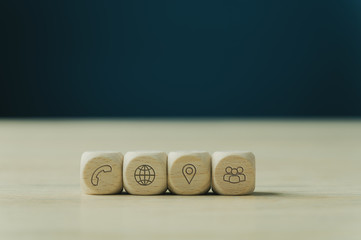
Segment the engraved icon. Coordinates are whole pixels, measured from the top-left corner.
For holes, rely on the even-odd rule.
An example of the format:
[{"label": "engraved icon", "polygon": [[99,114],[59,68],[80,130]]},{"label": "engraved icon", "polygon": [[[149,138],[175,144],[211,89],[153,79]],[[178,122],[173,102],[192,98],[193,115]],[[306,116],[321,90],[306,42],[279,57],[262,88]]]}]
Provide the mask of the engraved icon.
[{"label": "engraved icon", "polygon": [[190,164],[186,164],[182,169],[182,172],[185,178],[189,185],[191,183],[196,173],[196,167],[194,165]]},{"label": "engraved icon", "polygon": [[147,165],[139,165],[141,166],[137,167],[134,173],[134,176],[137,183],[143,186],[145,186],[149,185],[154,181],[155,177],[155,172],[153,168],[151,166]]},{"label": "engraved icon", "polygon": [[101,172],[107,173],[112,172],[112,167],[109,165],[103,165],[99,167],[93,172],[91,179],[91,182],[93,186],[98,186],[99,182],[99,174],[103,173]]},{"label": "engraved icon", "polygon": [[246,175],[242,172],[244,171],[243,167],[231,168],[233,167],[227,166],[225,169],[226,174],[223,176],[223,180],[226,182],[233,183],[239,183],[245,181],[246,181]]}]

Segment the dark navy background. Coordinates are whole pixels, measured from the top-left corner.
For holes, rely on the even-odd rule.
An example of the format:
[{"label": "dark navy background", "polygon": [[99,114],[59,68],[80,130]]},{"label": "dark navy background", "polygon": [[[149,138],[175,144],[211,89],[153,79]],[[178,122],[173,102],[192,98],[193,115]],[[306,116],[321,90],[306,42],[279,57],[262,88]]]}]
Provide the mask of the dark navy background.
[{"label": "dark navy background", "polygon": [[100,1],[96,0],[78,1],[35,1],[1,0],[0,5],[0,117],[111,116],[256,116],[294,117],[361,116],[361,1],[344,0],[334,1],[323,0],[315,1],[256,1]]}]

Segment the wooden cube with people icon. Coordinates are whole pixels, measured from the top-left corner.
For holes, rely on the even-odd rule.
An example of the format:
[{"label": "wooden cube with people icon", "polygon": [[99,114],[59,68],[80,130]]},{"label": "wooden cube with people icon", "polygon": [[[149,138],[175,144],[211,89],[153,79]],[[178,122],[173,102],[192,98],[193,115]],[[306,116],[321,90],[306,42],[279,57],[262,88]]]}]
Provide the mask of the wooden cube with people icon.
[{"label": "wooden cube with people icon", "polygon": [[131,194],[140,195],[153,195],[160,194],[164,193],[167,189],[167,155],[165,152],[157,151],[139,151],[137,152],[127,152],[124,157],[123,176],[124,187],[127,192]]},{"label": "wooden cube with people icon", "polygon": [[113,194],[121,192],[123,187],[122,176],[123,157],[122,153],[118,152],[102,151],[98,151],[96,152],[83,152],[81,159],[81,179],[81,186],[84,192],[88,194]]},{"label": "wooden cube with people icon", "polygon": [[212,187],[213,191],[219,194],[226,195],[242,195],[249,194],[253,192],[255,188],[255,157],[252,152],[240,151],[230,151],[228,152],[217,152],[213,153],[212,158]]},{"label": "wooden cube with people icon", "polygon": [[176,152],[170,152],[168,156],[168,187],[171,192],[175,194],[186,195],[192,195],[203,194],[209,191],[211,184],[211,157],[208,152],[200,151],[180,151]]}]

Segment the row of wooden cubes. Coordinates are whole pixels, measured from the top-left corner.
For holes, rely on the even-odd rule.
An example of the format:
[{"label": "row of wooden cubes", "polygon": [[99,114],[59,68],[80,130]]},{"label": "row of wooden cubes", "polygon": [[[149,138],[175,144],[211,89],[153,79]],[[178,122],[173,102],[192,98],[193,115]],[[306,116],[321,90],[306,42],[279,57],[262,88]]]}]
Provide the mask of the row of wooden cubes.
[{"label": "row of wooden cubes", "polygon": [[124,188],[128,194],[143,195],[152,195],[163,194],[168,188],[173,194],[188,195],[195,195],[207,193],[212,186],[213,192],[224,195],[243,195],[253,193],[255,186],[255,158],[253,152],[241,151],[214,152],[211,156],[208,152],[200,151],[185,151],[171,152],[167,155],[165,152],[155,151],[147,151],[127,152],[124,157],[121,152],[99,151],[97,152],[84,152],[81,158],[81,185],[84,192],[88,194],[113,194],[120,193]]}]

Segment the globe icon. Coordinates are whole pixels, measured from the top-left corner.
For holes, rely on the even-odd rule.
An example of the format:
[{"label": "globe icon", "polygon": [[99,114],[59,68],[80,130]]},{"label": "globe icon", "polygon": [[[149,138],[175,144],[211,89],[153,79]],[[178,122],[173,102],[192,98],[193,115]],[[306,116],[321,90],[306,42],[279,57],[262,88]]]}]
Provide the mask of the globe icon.
[{"label": "globe icon", "polygon": [[153,168],[151,166],[147,165],[142,165],[138,167],[137,167],[134,173],[134,176],[137,183],[143,186],[145,186],[149,185],[154,181],[155,177],[155,172]]}]

